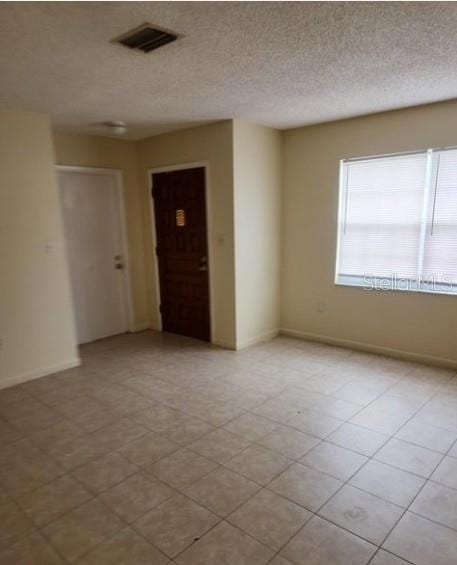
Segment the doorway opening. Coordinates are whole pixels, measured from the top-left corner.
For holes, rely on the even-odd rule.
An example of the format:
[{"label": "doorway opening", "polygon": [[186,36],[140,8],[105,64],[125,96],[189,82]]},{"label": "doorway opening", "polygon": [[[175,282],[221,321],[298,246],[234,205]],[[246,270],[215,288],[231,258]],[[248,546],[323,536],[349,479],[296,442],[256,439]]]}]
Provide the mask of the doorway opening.
[{"label": "doorway opening", "polygon": [[206,170],[204,166],[193,166],[161,171],[151,172],[152,190],[155,231],[155,240],[160,297],[160,304],[159,308],[162,330],[211,342],[209,261],[206,186]]},{"label": "doorway opening", "polygon": [[129,331],[131,324],[130,287],[121,173],[116,170],[58,166],[59,192],[75,316],[76,331],[79,345]]}]

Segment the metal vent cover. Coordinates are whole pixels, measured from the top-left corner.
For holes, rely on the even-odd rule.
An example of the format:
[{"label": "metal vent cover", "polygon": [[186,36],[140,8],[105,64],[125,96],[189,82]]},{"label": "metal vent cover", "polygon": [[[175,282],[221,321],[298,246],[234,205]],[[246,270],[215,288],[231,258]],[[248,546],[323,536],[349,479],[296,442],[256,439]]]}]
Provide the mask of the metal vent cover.
[{"label": "metal vent cover", "polygon": [[126,47],[147,53],[167,44],[175,41],[178,37],[177,35],[171,32],[155,27],[147,23],[124,34],[113,40],[113,42],[118,43]]}]

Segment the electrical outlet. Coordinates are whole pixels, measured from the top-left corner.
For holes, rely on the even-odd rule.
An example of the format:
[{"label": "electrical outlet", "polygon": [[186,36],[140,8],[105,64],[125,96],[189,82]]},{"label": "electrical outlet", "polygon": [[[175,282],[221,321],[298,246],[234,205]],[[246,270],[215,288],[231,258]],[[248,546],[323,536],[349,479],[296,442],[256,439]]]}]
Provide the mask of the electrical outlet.
[{"label": "electrical outlet", "polygon": [[322,313],[326,312],[326,303],[322,301],[318,301],[320,302],[317,302],[317,312]]}]

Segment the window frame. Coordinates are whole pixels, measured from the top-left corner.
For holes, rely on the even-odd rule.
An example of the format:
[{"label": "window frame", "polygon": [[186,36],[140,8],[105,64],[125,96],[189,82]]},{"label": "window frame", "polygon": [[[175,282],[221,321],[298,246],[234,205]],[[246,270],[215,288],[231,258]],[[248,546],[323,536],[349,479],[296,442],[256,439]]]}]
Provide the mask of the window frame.
[{"label": "window frame", "polygon": [[[338,210],[337,221],[337,236],[334,285],[338,286],[359,288],[372,291],[394,291],[457,296],[457,281],[451,283],[433,282],[433,289],[428,287],[422,280],[421,276],[426,248],[427,223],[433,183],[436,186],[438,172],[437,159],[439,165],[439,156],[441,152],[453,150],[457,150],[457,146],[448,146],[400,152],[357,157],[344,158],[339,161]],[[341,243],[346,223],[348,191],[347,182],[347,169],[345,165],[352,162],[371,161],[378,159],[397,157],[404,157],[421,154],[426,155],[427,159],[424,186],[421,223],[419,240],[417,273],[416,279],[381,277],[374,277],[370,278],[366,275],[340,275],[339,270]],[[436,187],[433,196],[436,197]]]}]

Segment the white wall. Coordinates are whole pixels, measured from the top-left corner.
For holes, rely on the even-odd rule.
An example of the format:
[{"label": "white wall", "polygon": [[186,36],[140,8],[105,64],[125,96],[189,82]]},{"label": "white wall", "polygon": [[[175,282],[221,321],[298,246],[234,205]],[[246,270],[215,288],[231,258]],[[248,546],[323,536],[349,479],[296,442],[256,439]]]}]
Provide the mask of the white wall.
[{"label": "white wall", "polygon": [[[0,335],[3,345],[0,355],[0,388],[78,364],[78,360],[68,273],[64,251],[63,235],[58,200],[52,140],[48,118],[41,114],[1,110],[0,115],[0,293]],[[47,243],[51,248],[46,251]]]},{"label": "white wall", "polygon": [[[294,335],[308,336],[370,349],[377,348],[430,361],[457,365],[457,297],[392,291],[369,292],[359,288],[334,286],[334,276],[337,232],[338,180],[339,160],[347,157],[379,154],[443,146],[457,145],[457,102],[448,102],[297,129],[286,132],[284,138],[284,179],[282,311],[281,328]],[[319,303],[325,304],[325,312],[319,312]]]},{"label": "white wall", "polygon": [[281,133],[273,129],[235,120],[233,124],[234,209],[236,302],[236,334],[237,348],[242,348],[262,340],[270,338],[278,333],[279,326],[280,268],[282,181],[282,146]]}]

